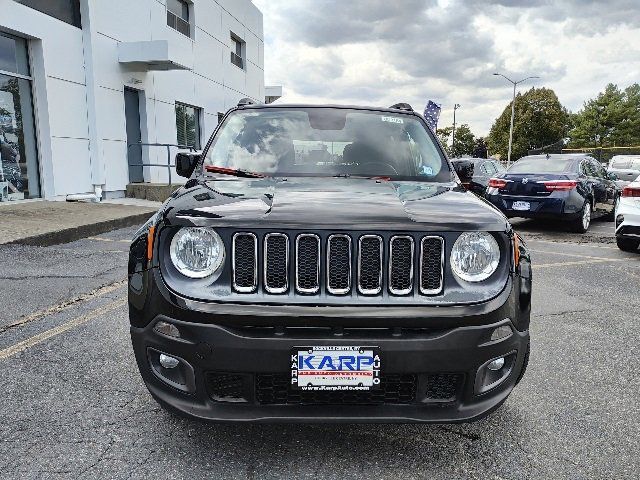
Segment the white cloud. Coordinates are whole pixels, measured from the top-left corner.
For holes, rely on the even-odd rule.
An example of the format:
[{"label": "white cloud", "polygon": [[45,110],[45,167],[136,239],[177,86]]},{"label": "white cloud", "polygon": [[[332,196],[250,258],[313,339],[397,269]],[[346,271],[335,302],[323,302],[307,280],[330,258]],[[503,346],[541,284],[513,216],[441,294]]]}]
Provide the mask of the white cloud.
[{"label": "white cloud", "polygon": [[444,105],[440,125],[451,124],[454,103],[463,104],[457,115],[458,123],[469,123],[475,133],[484,135],[511,98],[510,84],[490,74],[497,70],[517,78],[538,74],[542,79],[526,84],[553,88],[566,108],[576,111],[583,101],[594,96],[611,82],[624,87],[637,81],[640,75],[640,20],[636,0],[613,0],[606,2],[591,0],[493,0],[366,0],[345,2],[336,0],[253,0],[264,14],[266,79],[268,84],[284,85],[283,102],[342,103],[386,106],[405,100],[421,111],[429,98]]}]

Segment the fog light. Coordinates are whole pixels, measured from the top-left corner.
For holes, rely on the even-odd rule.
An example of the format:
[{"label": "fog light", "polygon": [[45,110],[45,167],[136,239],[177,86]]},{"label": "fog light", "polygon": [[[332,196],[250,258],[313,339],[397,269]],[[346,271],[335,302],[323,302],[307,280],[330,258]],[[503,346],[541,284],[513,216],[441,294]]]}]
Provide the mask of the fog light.
[{"label": "fog light", "polygon": [[511,336],[512,332],[511,326],[507,325],[503,325],[501,326],[496,328],[492,333],[490,339],[492,341],[496,341]]},{"label": "fog light", "polygon": [[180,333],[177,327],[170,323],[162,321],[158,321],[154,327],[154,331],[163,335],[175,338],[180,338]]},{"label": "fog light", "polygon": [[180,364],[179,360],[173,357],[164,354],[160,354],[159,358],[159,362],[161,366],[167,369],[171,369],[175,368]]},{"label": "fog light", "polygon": [[[504,366],[505,362],[504,356],[499,358],[494,360],[490,363],[487,366],[488,369],[494,371],[498,371]],[[162,356],[161,358],[161,363],[162,361]]]}]

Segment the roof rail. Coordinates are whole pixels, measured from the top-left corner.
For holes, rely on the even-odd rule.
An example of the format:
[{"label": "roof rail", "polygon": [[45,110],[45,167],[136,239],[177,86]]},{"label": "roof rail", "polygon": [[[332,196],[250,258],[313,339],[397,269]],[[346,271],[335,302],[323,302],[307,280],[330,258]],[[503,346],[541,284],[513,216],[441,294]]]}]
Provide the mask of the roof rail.
[{"label": "roof rail", "polygon": [[238,102],[237,106],[240,107],[250,105],[255,105],[260,103],[250,98],[243,98]]},{"label": "roof rail", "polygon": [[408,111],[414,111],[410,104],[406,103],[398,103],[388,107],[391,109],[403,110]]}]

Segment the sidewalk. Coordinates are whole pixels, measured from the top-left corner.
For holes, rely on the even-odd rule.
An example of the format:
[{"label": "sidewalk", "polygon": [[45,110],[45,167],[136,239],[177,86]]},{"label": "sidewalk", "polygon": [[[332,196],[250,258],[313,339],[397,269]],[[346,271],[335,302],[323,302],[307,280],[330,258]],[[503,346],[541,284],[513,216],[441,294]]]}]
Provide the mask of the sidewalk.
[{"label": "sidewalk", "polygon": [[143,224],[156,211],[160,203],[122,199],[122,203],[114,201],[100,203],[49,201],[6,202],[0,204],[0,245],[11,243],[44,246],[66,243],[90,236],[121,228]]}]

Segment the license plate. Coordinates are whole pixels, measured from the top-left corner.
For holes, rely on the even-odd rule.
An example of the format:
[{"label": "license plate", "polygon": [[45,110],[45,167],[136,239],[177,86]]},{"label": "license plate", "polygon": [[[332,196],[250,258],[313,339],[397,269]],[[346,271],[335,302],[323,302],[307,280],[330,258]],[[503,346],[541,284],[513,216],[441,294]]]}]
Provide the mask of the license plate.
[{"label": "license plate", "polygon": [[530,210],[530,204],[529,202],[519,201],[514,201],[512,205],[512,209],[515,210],[523,211]]},{"label": "license plate", "polygon": [[291,356],[291,387],[302,390],[323,390],[327,391],[338,390],[369,390],[379,388],[381,363],[378,347],[346,346],[317,346],[313,347],[297,347],[293,349]]}]

